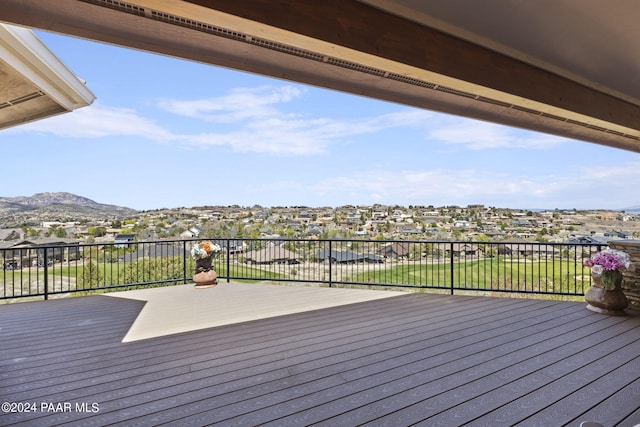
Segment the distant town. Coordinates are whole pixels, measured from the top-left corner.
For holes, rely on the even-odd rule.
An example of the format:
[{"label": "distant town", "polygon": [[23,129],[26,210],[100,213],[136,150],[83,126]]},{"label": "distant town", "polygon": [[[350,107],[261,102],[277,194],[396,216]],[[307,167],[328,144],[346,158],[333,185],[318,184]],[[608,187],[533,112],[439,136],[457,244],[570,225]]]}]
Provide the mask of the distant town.
[{"label": "distant town", "polygon": [[389,206],[379,205],[367,206],[313,207],[211,206],[124,212],[110,218],[105,213],[101,219],[92,214],[85,218],[69,218],[73,209],[67,209],[67,213],[57,220],[38,220],[31,218],[11,227],[0,228],[0,248],[8,248],[27,240],[33,243],[70,242],[99,243],[114,242],[118,236],[127,236],[128,240],[145,241],[168,239],[214,238],[267,238],[403,240],[473,241],[482,242],[519,241],[573,243],[606,243],[611,240],[640,238],[640,213],[603,210],[545,210],[537,211],[490,207],[478,204],[464,207],[452,206]]}]

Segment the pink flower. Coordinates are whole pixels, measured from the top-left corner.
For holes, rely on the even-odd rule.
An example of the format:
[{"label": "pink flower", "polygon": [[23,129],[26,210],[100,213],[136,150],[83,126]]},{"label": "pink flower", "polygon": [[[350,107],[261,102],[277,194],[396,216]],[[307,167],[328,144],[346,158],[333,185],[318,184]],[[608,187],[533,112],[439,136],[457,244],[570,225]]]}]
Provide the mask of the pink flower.
[{"label": "pink flower", "polygon": [[[631,264],[629,256],[624,252],[616,250],[609,250],[611,249],[599,252],[589,259],[584,260],[583,265],[586,267],[593,268],[595,273],[602,272],[602,270],[616,270],[620,268],[628,269]],[[596,272],[596,266],[598,271]]]}]

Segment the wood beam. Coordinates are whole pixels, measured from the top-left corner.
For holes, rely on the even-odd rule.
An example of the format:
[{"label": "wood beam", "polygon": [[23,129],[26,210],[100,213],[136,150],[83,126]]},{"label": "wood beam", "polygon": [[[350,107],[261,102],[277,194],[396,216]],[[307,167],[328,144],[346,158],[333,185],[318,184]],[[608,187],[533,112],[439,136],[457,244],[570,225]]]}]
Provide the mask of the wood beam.
[{"label": "wood beam", "polygon": [[442,112],[504,124],[633,151],[640,152],[640,107],[483,48],[349,0],[244,0],[237,2],[214,0],[169,1],[163,0],[135,0],[112,2],[101,0],[58,0],[54,3],[35,0],[3,0],[0,4],[0,19],[21,25],[172,56]]},{"label": "wood beam", "polygon": [[[505,102],[588,123],[597,126],[615,126],[616,130],[640,136],[640,107],[620,99],[482,47],[376,9],[356,1],[340,0],[247,0],[232,2],[221,0],[186,0],[187,2],[226,13],[335,45],[428,72],[440,76],[447,76],[446,84],[455,88]],[[289,38],[280,42],[296,43],[295,39]]]}]

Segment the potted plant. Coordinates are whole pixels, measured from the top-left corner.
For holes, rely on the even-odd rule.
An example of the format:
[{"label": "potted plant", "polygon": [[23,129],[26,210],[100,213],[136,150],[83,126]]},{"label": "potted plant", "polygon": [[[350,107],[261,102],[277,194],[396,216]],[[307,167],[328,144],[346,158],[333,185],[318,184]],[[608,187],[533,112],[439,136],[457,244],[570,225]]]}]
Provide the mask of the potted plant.
[{"label": "potted plant", "polygon": [[621,286],[623,278],[622,274],[622,270],[627,269],[631,266],[630,258],[628,254],[623,251],[608,249],[598,253],[584,261],[583,265],[591,269],[592,283],[585,295],[585,299],[588,304],[587,308],[592,311],[604,314],[617,315],[625,315],[624,311],[628,306],[628,301],[622,290]]},{"label": "potted plant", "polygon": [[217,257],[221,250],[220,246],[209,241],[204,241],[196,244],[192,247],[191,252],[192,257],[196,260],[196,267],[193,279],[196,288],[206,288],[214,286],[217,284],[217,275],[212,266],[212,260]]}]

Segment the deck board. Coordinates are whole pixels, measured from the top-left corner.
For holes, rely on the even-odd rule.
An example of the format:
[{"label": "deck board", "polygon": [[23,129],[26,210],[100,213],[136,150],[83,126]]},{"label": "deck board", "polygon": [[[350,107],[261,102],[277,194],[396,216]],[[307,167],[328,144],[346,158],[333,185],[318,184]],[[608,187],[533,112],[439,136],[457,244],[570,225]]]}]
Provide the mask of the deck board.
[{"label": "deck board", "polygon": [[[328,377],[330,381],[336,381],[331,377],[334,373],[345,379],[350,372],[346,369],[350,366],[362,370],[361,365],[370,366],[372,358],[383,360],[390,364],[391,354],[371,353],[374,351],[380,352],[384,343],[373,341],[367,337],[358,336],[351,338],[356,344],[365,345],[369,348],[359,353],[363,353],[363,361],[357,361],[358,353],[354,353],[353,345],[344,352],[328,360],[323,354],[314,354],[315,360],[324,364],[324,366],[314,366],[315,370],[304,375],[304,371],[307,364],[296,365],[296,372],[295,380],[299,385],[297,393],[309,393],[313,391],[312,386],[321,391],[334,385],[326,383]],[[292,398],[287,390],[281,393],[268,393],[269,387],[267,391],[260,394],[258,390],[240,390],[245,396],[240,395],[230,401],[241,401],[237,408],[216,408],[214,419],[218,419],[231,416],[239,412],[244,412],[246,407],[258,399],[263,406],[271,402],[277,404],[279,400]],[[420,331],[413,329],[407,330],[408,324],[397,326],[395,330],[387,331],[387,335],[392,341],[386,346],[390,349],[387,353],[395,350],[405,350],[409,347],[406,341],[402,343],[398,342],[398,334],[403,332],[411,339],[415,339]],[[196,396],[190,396],[186,403],[184,409],[194,413],[198,411],[197,403],[189,406],[189,400],[197,400]],[[285,387],[289,384],[269,384],[270,389]],[[214,418],[200,418],[199,422],[213,422]],[[360,372],[359,377],[367,378],[370,372]],[[423,346],[437,344],[433,341],[427,342],[423,339]],[[321,378],[314,383],[308,383],[315,376]],[[415,355],[421,347],[414,349],[409,348]],[[342,362],[346,353],[349,357],[346,362]],[[246,400],[246,395],[252,396],[253,399]],[[375,333],[380,336],[380,330]],[[286,380],[291,383],[291,378]],[[441,335],[446,337],[446,333]],[[344,366],[347,362],[349,366]]]},{"label": "deck board", "polygon": [[409,293],[405,295],[225,325],[129,342],[121,342],[146,302],[100,295],[0,306],[0,400],[22,402],[61,402],[99,404],[99,412],[0,414],[0,425],[194,425],[360,425],[513,425],[579,425],[580,421],[593,420],[608,425],[632,425],[640,423],[640,313],[622,317],[600,315],[586,310],[583,303]]},{"label": "deck board", "polygon": [[[640,379],[634,379],[631,383],[617,391],[607,396],[600,405],[585,412],[584,417],[598,422],[604,425],[615,425],[617,422],[621,426],[627,426],[638,425],[637,421],[640,417],[640,408],[638,408],[638,396],[640,396]],[[620,414],[629,414],[629,418],[627,422],[619,422],[621,418]],[[631,374],[630,379],[636,376]],[[637,420],[633,422],[631,420]]]},{"label": "deck board", "polygon": [[[384,407],[395,406],[399,409],[388,417],[389,425],[401,420],[401,425],[417,422],[424,419],[423,407],[427,405],[441,411],[429,421],[453,419],[461,422],[467,420],[475,414],[488,412],[510,400],[515,395],[522,395],[528,391],[523,385],[531,386],[528,381],[514,382],[524,378],[552,361],[546,355],[553,354],[552,350],[562,345],[566,337],[562,335],[555,339],[546,337],[546,332],[537,333],[537,338],[533,335],[514,340],[513,344],[529,343],[510,353],[506,353],[496,357],[490,351],[469,355],[466,359],[449,361],[450,370],[447,375],[422,384],[412,389],[403,391],[393,397],[393,401],[385,404]],[[368,417],[366,421],[375,420],[378,424],[383,421],[367,410],[361,412]],[[354,418],[354,414],[344,414],[343,419]],[[572,331],[568,328],[563,330],[555,327],[565,334]],[[544,377],[537,377],[539,383]],[[425,394],[432,396],[425,399]]]}]

